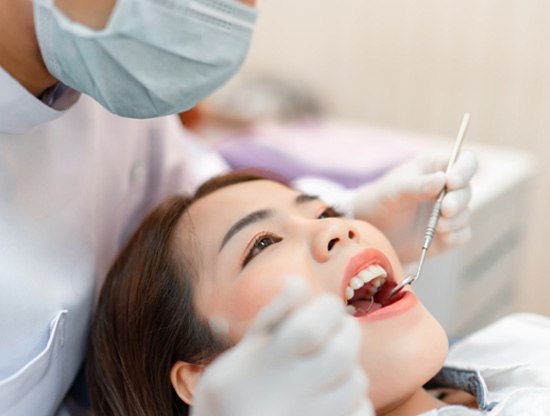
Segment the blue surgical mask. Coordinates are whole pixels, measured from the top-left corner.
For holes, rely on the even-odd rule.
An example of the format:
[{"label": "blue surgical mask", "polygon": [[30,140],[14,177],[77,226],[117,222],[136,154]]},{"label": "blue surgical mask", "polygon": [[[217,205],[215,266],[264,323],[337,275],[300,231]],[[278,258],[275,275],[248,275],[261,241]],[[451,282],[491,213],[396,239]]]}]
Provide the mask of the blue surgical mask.
[{"label": "blue surgical mask", "polygon": [[104,29],[97,31],[69,19],[54,4],[54,0],[34,0],[34,11],[36,31],[43,58],[50,73],[66,85],[91,96],[109,110],[118,115],[136,118],[146,118],[176,113],[189,109],[231,77],[244,61],[256,18],[256,10],[233,0],[118,0]]}]

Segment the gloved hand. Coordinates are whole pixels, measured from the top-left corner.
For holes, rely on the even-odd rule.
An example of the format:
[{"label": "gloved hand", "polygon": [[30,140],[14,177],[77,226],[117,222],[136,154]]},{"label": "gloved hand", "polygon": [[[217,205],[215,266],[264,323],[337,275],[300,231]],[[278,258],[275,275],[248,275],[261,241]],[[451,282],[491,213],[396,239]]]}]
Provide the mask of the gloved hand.
[{"label": "gloved hand", "polygon": [[418,260],[422,242],[434,201],[443,187],[447,186],[447,193],[442,203],[441,215],[436,230],[436,234],[429,251],[430,255],[467,242],[471,235],[468,206],[471,196],[470,181],[477,169],[477,159],[471,151],[462,151],[448,174],[444,173],[448,163],[449,154],[440,154],[422,155],[396,168],[381,178],[358,189],[352,201],[353,207],[353,216],[370,222],[378,228],[389,238],[403,262]]},{"label": "gloved hand", "polygon": [[239,343],[216,359],[204,372],[198,384],[193,403],[191,416],[372,416],[373,412],[366,395],[367,389],[366,377],[358,361],[358,352],[360,344],[360,329],[355,319],[346,314],[341,300],[331,295],[321,295],[310,301],[306,283],[298,279],[290,279],[283,293],[259,313],[253,325]]}]

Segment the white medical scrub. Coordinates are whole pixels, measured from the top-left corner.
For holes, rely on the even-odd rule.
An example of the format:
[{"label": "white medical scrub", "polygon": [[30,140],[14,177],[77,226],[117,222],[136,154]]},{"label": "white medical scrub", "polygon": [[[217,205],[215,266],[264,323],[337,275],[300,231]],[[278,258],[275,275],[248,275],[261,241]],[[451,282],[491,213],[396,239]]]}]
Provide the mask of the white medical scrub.
[{"label": "white medical scrub", "polygon": [[[50,100],[50,107],[37,99],[0,68],[0,415],[55,415],[83,362],[92,307],[103,277],[121,246],[147,213],[168,195],[192,190],[207,177],[227,169],[219,157],[205,151],[182,128],[176,116],[150,120],[123,119],[109,113],[88,97],[79,98],[74,91],[61,89]],[[60,117],[66,107],[71,107]]]}]

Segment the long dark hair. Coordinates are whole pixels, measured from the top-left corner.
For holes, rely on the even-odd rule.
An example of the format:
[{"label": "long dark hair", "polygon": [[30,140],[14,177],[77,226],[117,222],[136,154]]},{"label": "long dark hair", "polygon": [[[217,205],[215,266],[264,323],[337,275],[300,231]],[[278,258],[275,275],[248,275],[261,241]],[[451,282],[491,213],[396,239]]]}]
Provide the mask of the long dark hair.
[{"label": "long dark hair", "polygon": [[88,361],[88,381],[94,413],[100,416],[188,415],[189,407],[175,394],[170,381],[170,370],[173,364],[179,360],[195,364],[206,364],[228,347],[228,342],[213,334],[204,318],[197,313],[192,302],[197,275],[193,253],[183,253],[175,247],[175,232],[182,216],[194,201],[219,189],[233,184],[266,178],[257,174],[242,172],[217,177],[204,184],[192,198],[174,196],[155,209],[145,220],[126,245],[107,275],[92,322],[91,343]]}]

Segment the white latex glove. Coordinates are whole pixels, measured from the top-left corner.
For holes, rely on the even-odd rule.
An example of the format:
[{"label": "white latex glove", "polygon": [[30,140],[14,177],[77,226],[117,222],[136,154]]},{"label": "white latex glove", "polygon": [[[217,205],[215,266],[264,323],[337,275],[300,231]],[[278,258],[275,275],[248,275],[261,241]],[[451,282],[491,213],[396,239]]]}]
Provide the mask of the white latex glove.
[{"label": "white latex glove", "polygon": [[378,180],[358,189],[353,200],[353,216],[368,221],[377,227],[390,239],[403,262],[418,260],[425,231],[434,201],[443,187],[447,186],[447,194],[443,200],[441,214],[436,230],[436,234],[429,251],[432,254],[463,244],[469,240],[471,234],[468,205],[471,198],[470,181],[477,169],[477,159],[471,151],[462,151],[449,173],[445,175],[449,154],[422,155],[399,166]]},{"label": "white latex glove", "polygon": [[346,314],[341,300],[331,295],[322,295],[310,301],[306,283],[298,279],[290,279],[284,292],[269,305],[260,312],[254,324],[239,343],[214,361],[205,371],[200,380],[193,401],[191,416],[373,416],[372,408],[366,396],[367,388],[366,376],[358,362],[358,351],[360,344],[360,329],[355,319]]}]

